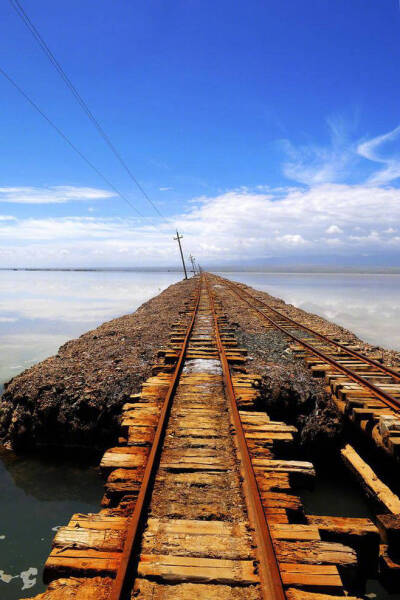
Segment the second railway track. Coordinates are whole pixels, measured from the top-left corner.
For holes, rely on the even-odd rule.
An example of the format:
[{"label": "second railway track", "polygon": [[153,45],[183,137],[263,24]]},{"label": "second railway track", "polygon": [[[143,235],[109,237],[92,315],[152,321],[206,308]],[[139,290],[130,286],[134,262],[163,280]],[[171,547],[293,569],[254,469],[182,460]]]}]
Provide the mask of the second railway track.
[{"label": "second railway track", "polygon": [[228,290],[249,308],[265,326],[279,330],[291,339],[293,352],[304,359],[315,376],[324,376],[328,381],[334,401],[340,412],[347,414],[356,425],[370,436],[374,443],[396,458],[400,458],[400,373],[389,367],[360,353],[350,345],[336,341],[332,337],[295,320],[249,291],[243,285],[218,277],[218,283]]}]

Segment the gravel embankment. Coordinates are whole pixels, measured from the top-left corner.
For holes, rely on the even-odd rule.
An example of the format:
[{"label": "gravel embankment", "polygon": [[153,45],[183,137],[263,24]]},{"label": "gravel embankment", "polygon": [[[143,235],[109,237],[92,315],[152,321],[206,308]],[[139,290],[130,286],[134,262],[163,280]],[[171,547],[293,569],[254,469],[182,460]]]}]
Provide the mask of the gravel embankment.
[{"label": "gravel embankment", "polygon": [[83,447],[93,449],[101,449],[111,444],[118,430],[117,423],[122,404],[128,399],[130,394],[138,392],[141,384],[151,373],[151,368],[158,350],[167,343],[171,325],[178,317],[195,286],[191,279],[171,286],[156,297],[142,305],[136,312],[108,322],[63,345],[56,354],[18,375],[6,384],[0,403],[0,443],[14,449],[23,449],[49,445],[59,447]]},{"label": "gravel embankment", "polygon": [[[149,376],[157,351],[167,343],[171,325],[178,317],[196,284],[190,279],[171,286],[166,290],[140,307],[135,313],[108,322],[61,347],[57,354],[27,370],[7,383],[0,401],[0,443],[15,449],[22,449],[47,446],[102,449],[114,442],[121,407],[130,395],[140,390],[141,383]],[[311,452],[321,452],[341,442],[342,422],[321,380],[314,379],[301,359],[297,359],[290,350],[288,338],[282,332],[265,328],[250,309],[235,296],[216,284],[215,291],[221,300],[231,324],[235,327],[239,345],[248,349],[250,361],[249,369],[262,376],[261,405],[274,418],[292,421],[298,426],[303,447]],[[384,359],[387,364],[400,367],[400,353],[370,346],[342,327],[289,305],[281,300],[243,285],[256,296],[272,304],[293,318],[315,328],[320,328],[343,340],[351,340],[371,356]]]}]

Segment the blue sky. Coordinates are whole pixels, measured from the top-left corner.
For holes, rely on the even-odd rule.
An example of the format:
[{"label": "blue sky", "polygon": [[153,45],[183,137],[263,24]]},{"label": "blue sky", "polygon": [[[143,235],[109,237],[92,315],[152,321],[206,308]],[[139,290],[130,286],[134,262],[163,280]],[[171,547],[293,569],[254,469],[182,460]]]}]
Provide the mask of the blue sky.
[{"label": "blue sky", "polygon": [[149,195],[167,218],[162,222],[137,190],[95,130],[8,1],[0,5],[0,65],[91,160],[146,216],[137,220],[132,210],[73,152],[5,79],[0,77],[0,266],[76,266],[174,264],[177,259],[170,232],[178,225],[185,237],[185,248],[198,256],[200,262],[298,260],[399,264],[400,141],[399,80],[400,48],[400,9],[397,0],[312,0],[212,2],[204,0],[128,2],[122,0],[51,2],[47,0],[24,0],[22,5]]}]

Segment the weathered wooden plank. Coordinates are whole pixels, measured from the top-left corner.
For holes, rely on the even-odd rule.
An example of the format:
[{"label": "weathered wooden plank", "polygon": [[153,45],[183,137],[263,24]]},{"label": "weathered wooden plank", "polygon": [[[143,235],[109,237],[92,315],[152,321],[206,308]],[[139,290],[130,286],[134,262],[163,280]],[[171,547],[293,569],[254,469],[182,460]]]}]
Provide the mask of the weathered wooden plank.
[{"label": "weathered wooden plank", "polygon": [[360,568],[373,570],[376,568],[379,552],[380,535],[378,529],[371,520],[364,518],[350,518],[323,516],[307,515],[307,522],[317,527],[320,533],[322,540],[342,543],[355,549],[358,556]]},{"label": "weathered wooden plank", "polygon": [[315,471],[312,463],[304,461],[282,460],[274,460],[254,459],[254,467],[261,469],[259,470],[272,471],[297,472],[306,474],[307,475],[315,476]]},{"label": "weathered wooden plank", "polygon": [[289,473],[285,472],[270,472],[267,474],[257,478],[258,487],[260,491],[289,491],[291,488],[289,480]]},{"label": "weathered wooden plank", "polygon": [[83,549],[92,548],[104,552],[122,552],[125,535],[125,531],[120,529],[98,529],[72,526],[74,527],[65,526],[67,527],[60,527],[53,540],[53,548],[63,548],[70,546],[76,549]]},{"label": "weathered wooden plank", "polygon": [[271,536],[277,540],[295,540],[293,541],[307,540],[320,541],[321,539],[319,531],[317,527],[313,525],[293,524],[271,524],[270,527]]},{"label": "weathered wooden plank", "polygon": [[343,593],[343,585],[337,567],[333,565],[314,565],[290,563],[282,563],[280,566],[282,580],[285,586],[295,586],[305,589],[309,589],[321,592]]},{"label": "weathered wooden plank", "polygon": [[44,582],[48,583],[56,578],[72,575],[85,576],[89,577],[96,576],[109,576],[114,577],[121,558],[121,552],[101,552],[91,549],[76,549],[68,547],[66,548],[54,548],[48,558],[44,566],[43,577]]},{"label": "weathered wooden plank", "polygon": [[[344,596],[342,595],[338,596],[310,592],[300,589],[292,588],[286,589],[286,594],[287,600],[344,600]],[[346,596],[345,600],[360,600],[359,598],[352,596]]]},{"label": "weathered wooden plank", "polygon": [[103,472],[106,472],[112,469],[119,468],[136,468],[144,466],[147,460],[148,448],[132,446],[127,447],[117,447],[111,448],[105,452],[100,463],[100,467]]},{"label": "weathered wooden plank", "polygon": [[157,519],[149,519],[147,528],[144,534],[142,546],[142,552],[146,554],[156,554],[192,557],[205,557],[224,558],[232,560],[242,560],[252,558],[253,554],[251,547],[249,535],[244,524],[232,524],[222,521],[196,521],[171,519],[167,521],[161,521]]},{"label": "weathered wooden plank", "polygon": [[144,579],[137,578],[134,585],[134,590],[132,596],[136,600],[235,600],[259,600],[260,596],[257,586],[247,586],[243,587],[237,586],[233,588],[228,585],[200,583],[202,584],[185,583],[169,584],[168,585]]},{"label": "weathered wooden plank", "polygon": [[338,535],[352,535],[360,537],[372,536],[374,537],[379,536],[378,529],[370,519],[366,518],[358,518],[311,515],[307,515],[307,519],[308,523],[317,527],[321,533],[324,533]]},{"label": "weathered wooden plank", "polygon": [[197,558],[166,555],[149,555],[142,554],[138,566],[138,573],[139,577],[153,577],[170,582],[213,582],[223,584],[231,584],[250,585],[260,582],[255,572],[253,561],[235,561],[223,559]]},{"label": "weathered wooden plank", "polygon": [[68,527],[80,527],[98,529],[118,529],[125,530],[127,523],[127,518],[121,515],[108,515],[101,513],[91,513],[87,514],[77,513],[72,516],[68,524]]},{"label": "weathered wooden plank", "polygon": [[346,445],[340,452],[345,463],[356,476],[359,481],[370,497],[387,511],[395,514],[400,512],[400,500],[377,476],[371,468],[356,452],[350,445]]},{"label": "weathered wooden plank", "polygon": [[73,577],[66,579],[58,579],[50,583],[46,591],[32,598],[25,600],[75,600],[79,597],[79,600],[108,600],[110,596],[113,580],[109,578],[97,577],[80,579]]},{"label": "weathered wooden plank", "polygon": [[275,550],[279,563],[293,563],[316,564],[330,564],[338,566],[347,566],[357,567],[357,556],[355,551],[351,548],[338,543],[320,541],[316,540],[310,541],[295,541],[275,540],[274,544]]},{"label": "weathered wooden plank", "polygon": [[242,523],[232,523],[225,521],[217,521],[219,520],[208,521],[185,519],[175,519],[164,521],[158,519],[150,518],[147,522],[147,526],[146,531],[150,531],[154,534],[161,533],[181,533],[203,535],[240,536],[247,536],[246,524]]},{"label": "weathered wooden plank", "polygon": [[303,506],[300,498],[291,494],[276,492],[267,492],[261,491],[261,498],[263,506],[267,508],[271,508],[273,507],[280,508],[296,512],[300,512],[303,513]]},{"label": "weathered wooden plank", "polygon": [[269,524],[288,524],[289,522],[288,516],[286,510],[281,508],[269,508],[264,506],[264,512],[267,518]]}]

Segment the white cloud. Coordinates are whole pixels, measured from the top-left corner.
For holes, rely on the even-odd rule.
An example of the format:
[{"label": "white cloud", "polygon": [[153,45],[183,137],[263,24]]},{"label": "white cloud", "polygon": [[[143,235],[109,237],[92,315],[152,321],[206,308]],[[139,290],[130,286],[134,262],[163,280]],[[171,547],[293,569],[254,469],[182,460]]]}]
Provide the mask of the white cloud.
[{"label": "white cloud", "polygon": [[356,153],[354,144],[349,141],[344,122],[338,118],[331,118],[326,120],[329,132],[330,142],[327,146],[318,145],[313,143],[305,144],[296,147],[288,140],[280,141],[287,156],[287,159],[283,166],[283,171],[286,177],[306,185],[319,185],[327,183],[344,181],[352,165],[359,160]]},{"label": "white cloud", "polygon": [[184,236],[183,245],[185,254],[193,253],[201,262],[248,260],[273,256],[277,257],[320,256],[321,252],[347,255],[388,251],[397,253],[400,249],[400,238],[397,233],[397,224],[400,220],[400,189],[357,185],[325,184],[308,189],[290,188],[284,193],[260,193],[243,190],[235,190],[215,196],[198,198],[185,213],[178,215],[168,223],[130,219],[115,219],[94,216],[54,218],[31,218],[0,221],[0,266],[112,266],[125,265],[134,266],[178,264],[179,256],[173,238],[176,226]]},{"label": "white cloud", "polygon": [[326,233],[330,234],[339,234],[343,233],[343,230],[339,227],[336,225],[331,225],[326,229]]},{"label": "white cloud", "polygon": [[400,151],[399,146],[400,126],[386,133],[367,140],[356,139],[348,135],[344,122],[337,118],[327,120],[330,136],[329,143],[325,145],[320,145],[313,143],[301,144],[297,146],[288,140],[281,140],[281,145],[286,155],[286,160],[283,165],[283,172],[286,177],[308,186],[315,186],[327,183],[344,183],[350,181],[357,181],[373,185],[385,185],[400,178]]},{"label": "white cloud", "polygon": [[159,191],[171,191],[175,188],[171,187],[159,187]]},{"label": "white cloud", "polygon": [[0,202],[23,204],[56,204],[65,203],[73,201],[90,201],[102,199],[107,199],[115,196],[114,193],[105,190],[87,187],[63,186],[53,186],[48,188],[28,187],[0,187]]},{"label": "white cloud", "polygon": [[357,150],[358,154],[368,160],[385,165],[382,169],[379,170],[368,179],[369,183],[373,185],[380,185],[388,183],[400,177],[400,153],[397,149],[391,156],[384,156],[382,153],[385,149],[390,148],[390,144],[398,141],[400,134],[400,125],[389,132],[371,139],[363,142],[358,145]]},{"label": "white cloud", "polygon": [[303,245],[307,243],[301,235],[297,234],[285,234],[285,235],[275,238],[278,240],[286,244],[288,244],[288,246],[299,246]]}]

